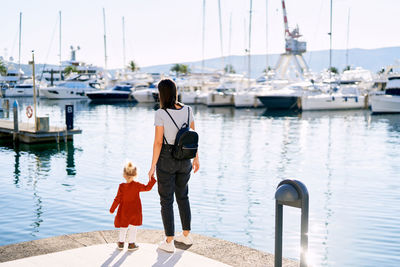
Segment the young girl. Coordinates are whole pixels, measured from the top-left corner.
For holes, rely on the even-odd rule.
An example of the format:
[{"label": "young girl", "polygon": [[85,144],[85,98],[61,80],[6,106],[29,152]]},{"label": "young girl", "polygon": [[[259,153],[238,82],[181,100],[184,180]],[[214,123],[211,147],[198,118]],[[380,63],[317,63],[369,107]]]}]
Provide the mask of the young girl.
[{"label": "young girl", "polygon": [[128,250],[134,250],[139,247],[135,244],[137,231],[136,226],[142,225],[142,207],[139,192],[146,191],[150,191],[154,185],[156,181],[153,176],[146,185],[140,183],[133,180],[137,177],[137,168],[129,161],[125,166],[123,170],[123,176],[127,182],[119,184],[118,192],[110,209],[111,215],[119,205],[119,207],[115,219],[114,224],[116,228],[120,228],[119,241],[117,244],[119,249],[123,249],[127,231],[128,233]]}]

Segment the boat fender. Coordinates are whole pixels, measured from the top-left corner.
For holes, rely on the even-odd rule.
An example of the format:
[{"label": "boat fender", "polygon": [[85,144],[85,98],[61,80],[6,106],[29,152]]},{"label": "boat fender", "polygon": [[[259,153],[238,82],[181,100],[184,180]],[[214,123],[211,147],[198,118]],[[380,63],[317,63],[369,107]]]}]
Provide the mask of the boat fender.
[{"label": "boat fender", "polygon": [[347,97],[344,97],[345,102],[347,102]]},{"label": "boat fender", "polygon": [[332,101],[335,101],[335,97],[333,95],[332,97]]},{"label": "boat fender", "polygon": [[355,100],[355,102],[358,103],[358,97],[356,95]]}]

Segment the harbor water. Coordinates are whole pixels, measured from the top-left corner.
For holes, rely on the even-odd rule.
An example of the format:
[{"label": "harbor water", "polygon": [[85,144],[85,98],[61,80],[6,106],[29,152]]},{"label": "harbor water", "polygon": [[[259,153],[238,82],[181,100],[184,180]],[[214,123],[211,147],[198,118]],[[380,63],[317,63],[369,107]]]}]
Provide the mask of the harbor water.
[{"label": "harbor water", "polygon": [[[309,261],[315,266],[400,266],[400,115],[371,115],[368,110],[290,113],[270,112],[260,109],[209,108],[202,106],[193,106],[197,131],[200,137],[200,169],[190,180],[190,199],[192,210],[192,230],[197,233],[228,240],[270,253],[274,253],[274,236],[275,210],[274,193],[279,182],[288,178],[300,179],[308,188],[310,196]],[[39,101],[38,115],[49,115],[51,124],[64,125],[64,105],[72,103],[75,108],[75,125],[83,130],[83,134],[75,136],[73,142],[35,145],[0,143],[0,211],[0,245],[4,245],[59,235],[113,228],[114,215],[109,214],[109,208],[117,192],[118,184],[122,182],[122,166],[128,158],[139,167],[139,182],[148,182],[147,174],[151,161],[154,132],[154,104],[91,105],[86,101]],[[298,209],[284,207],[283,257],[298,259],[300,242],[300,213]],[[162,229],[159,201],[156,185],[152,191],[141,193],[143,207],[143,228]],[[26,122],[25,109],[30,100],[20,100],[20,118]],[[181,229],[176,208],[176,230]]]}]

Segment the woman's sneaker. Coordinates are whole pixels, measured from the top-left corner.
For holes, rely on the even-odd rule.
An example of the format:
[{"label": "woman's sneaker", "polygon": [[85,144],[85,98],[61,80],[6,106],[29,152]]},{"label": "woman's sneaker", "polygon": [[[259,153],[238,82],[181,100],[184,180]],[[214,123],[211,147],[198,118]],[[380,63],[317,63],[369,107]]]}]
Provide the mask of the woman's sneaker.
[{"label": "woman's sneaker", "polygon": [[117,242],[117,246],[119,250],[120,248],[122,250],[124,247],[124,242]]},{"label": "woman's sneaker", "polygon": [[134,243],[129,243],[128,248],[128,250],[133,251],[134,250],[136,250],[140,247],[138,246]]},{"label": "woman's sneaker", "polygon": [[182,235],[184,234],[182,232],[181,234],[175,237],[175,241],[182,243],[184,243],[186,245],[192,245],[193,243],[193,239],[190,233],[186,236]]},{"label": "woman's sneaker", "polygon": [[173,240],[169,243],[166,242],[166,239],[165,239],[159,243],[158,248],[165,251],[170,253],[174,253],[175,251],[175,249],[174,240]]}]

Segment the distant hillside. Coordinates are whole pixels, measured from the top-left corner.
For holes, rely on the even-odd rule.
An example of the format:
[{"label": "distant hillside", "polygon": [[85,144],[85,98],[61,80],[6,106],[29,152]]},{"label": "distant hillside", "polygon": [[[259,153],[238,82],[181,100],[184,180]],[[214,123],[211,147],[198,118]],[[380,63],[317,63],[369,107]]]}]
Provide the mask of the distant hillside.
[{"label": "distant hillside", "polygon": [[[385,66],[395,64],[400,58],[400,47],[387,47],[389,48],[369,49],[349,49],[349,62],[352,67],[361,67],[376,72]],[[327,68],[329,64],[329,50],[322,50],[320,51],[311,51],[306,53],[304,57],[311,70],[317,72]],[[232,64],[237,73],[247,73],[247,56],[230,56],[225,58],[225,64]],[[265,68],[266,55],[251,55],[252,69],[252,76],[257,77],[262,73]],[[346,50],[333,50],[333,66],[341,70],[345,69],[346,57]],[[168,73],[173,64],[165,64],[163,65],[158,65],[145,67],[141,67],[141,71],[148,72],[153,72]],[[205,60],[205,67],[206,71],[213,71],[221,68],[221,58],[214,58]],[[195,61],[193,62],[176,62],[189,65],[193,72],[201,72],[201,61]],[[44,67],[58,69],[57,65],[50,65],[36,64],[36,73],[40,74]],[[269,57],[270,66],[274,67],[279,57],[279,54],[272,54]],[[31,66],[22,63],[21,67],[27,76],[31,74]],[[18,65],[14,63],[16,68]],[[111,70],[113,73],[115,70]]]},{"label": "distant hillside", "polygon": [[[395,64],[395,60],[400,59],[400,47],[388,47],[390,48],[368,49],[349,49],[349,64],[354,67],[361,67],[376,72],[386,65]],[[317,72],[327,68],[329,64],[329,50],[322,50],[320,51],[311,51],[306,53],[304,57],[311,70]],[[225,58],[225,64],[232,64],[237,73],[242,73],[247,72],[247,56],[230,56]],[[253,78],[259,76],[265,68],[266,56],[264,55],[251,55],[252,74]],[[332,53],[333,57],[333,61],[332,65],[336,67],[340,70],[344,69],[346,64],[346,50],[333,50]],[[144,67],[141,70],[145,72],[168,72],[173,64],[166,64],[164,65],[159,65]],[[221,68],[221,58],[214,58],[205,60],[205,69],[215,70]],[[201,61],[197,61],[193,62],[178,62],[189,65],[194,72],[199,72],[201,69]],[[270,65],[274,67],[279,57],[279,54],[271,54],[269,58]]]}]

